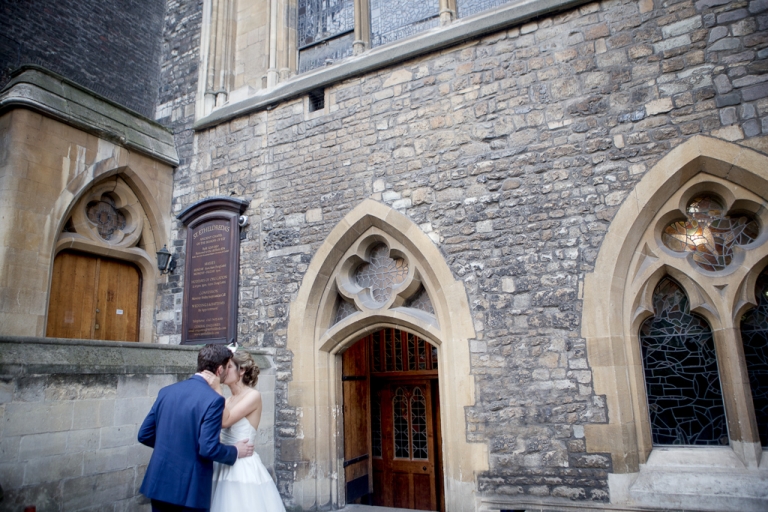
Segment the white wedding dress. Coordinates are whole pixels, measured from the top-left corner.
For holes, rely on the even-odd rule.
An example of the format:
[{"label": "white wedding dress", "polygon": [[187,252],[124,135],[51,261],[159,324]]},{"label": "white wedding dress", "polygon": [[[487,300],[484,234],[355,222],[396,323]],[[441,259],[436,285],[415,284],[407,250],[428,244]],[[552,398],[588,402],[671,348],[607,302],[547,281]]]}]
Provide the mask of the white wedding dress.
[{"label": "white wedding dress", "polygon": [[[239,459],[231,466],[214,462],[214,469],[210,512],[286,512],[275,484],[260,458],[258,454],[254,452],[253,456]],[[234,445],[238,440],[247,439],[253,442],[256,436],[256,431],[246,418],[243,418],[230,427],[222,429],[220,439],[223,444]]]}]

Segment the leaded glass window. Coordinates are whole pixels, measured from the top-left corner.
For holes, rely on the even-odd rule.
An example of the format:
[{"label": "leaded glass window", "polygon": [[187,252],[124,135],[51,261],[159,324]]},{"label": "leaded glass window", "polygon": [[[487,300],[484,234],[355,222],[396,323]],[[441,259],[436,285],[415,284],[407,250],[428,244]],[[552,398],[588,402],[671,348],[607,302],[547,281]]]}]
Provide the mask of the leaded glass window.
[{"label": "leaded glass window", "polygon": [[353,51],[354,32],[354,9],[353,0],[299,0],[298,7],[298,26],[299,68],[300,73],[323,66],[327,63],[336,61],[352,55]]},{"label": "leaded glass window", "polygon": [[107,195],[103,195],[100,200],[92,202],[87,205],[86,212],[87,217],[96,227],[101,238],[105,240],[110,240],[115,231],[125,229],[126,225],[126,216],[116,208],[115,201]]},{"label": "leaded glass window", "polygon": [[426,341],[411,333],[391,328],[387,328],[375,332],[370,335],[372,367],[374,373],[388,372],[429,371],[437,370],[437,349]]},{"label": "leaded glass window", "polygon": [[420,1],[406,0],[371,0],[370,5],[371,31],[371,46],[375,47],[395,41],[421,32],[439,25],[439,0],[424,0]]},{"label": "leaded glass window", "polygon": [[728,441],[725,413],[712,331],[705,320],[689,311],[688,298],[680,286],[670,278],[664,278],[654,290],[653,300],[655,315],[644,322],[640,329],[640,335],[653,445],[726,445]]},{"label": "leaded glass window", "polygon": [[486,10],[498,7],[511,1],[512,0],[457,0],[457,16],[461,18],[473,15]]},{"label": "leaded glass window", "polygon": [[411,399],[411,419],[412,447],[413,459],[428,459],[427,424],[427,418],[426,399],[420,388],[415,387]]},{"label": "leaded glass window", "polygon": [[428,294],[423,286],[421,286],[414,295],[405,302],[404,307],[408,307],[420,310],[435,316],[435,311]]},{"label": "leaded glass window", "polygon": [[382,457],[382,437],[381,414],[381,390],[377,390],[373,395],[372,420],[372,451],[374,457]]},{"label": "leaded glass window", "polygon": [[662,241],[670,249],[676,252],[692,253],[694,264],[707,271],[717,271],[725,269],[732,261],[734,248],[752,243],[759,235],[759,224],[751,214],[727,215],[720,200],[711,196],[701,196],[694,199],[687,207],[687,219],[677,221],[667,226],[662,234]]},{"label": "leaded glass window", "polygon": [[372,249],[370,256],[370,262],[362,264],[355,273],[355,280],[361,288],[369,288],[372,296],[375,301],[381,304],[385,303],[391,296],[395,287],[405,281],[408,273],[408,264],[401,258],[390,258],[388,246],[379,244]]},{"label": "leaded glass window", "polygon": [[393,429],[395,453],[395,458],[410,458],[409,427],[409,421],[408,400],[404,388],[401,387],[397,389],[393,398]]},{"label": "leaded glass window", "polygon": [[768,269],[764,269],[757,280],[755,292],[757,301],[757,306],[742,317],[741,324],[741,335],[744,348],[744,352],[752,395],[760,440],[762,446],[768,446]]},{"label": "leaded glass window", "polygon": [[335,318],[333,323],[335,324],[339,322],[345,318],[357,312],[357,310],[353,304],[345,300],[338,296],[337,301]]}]

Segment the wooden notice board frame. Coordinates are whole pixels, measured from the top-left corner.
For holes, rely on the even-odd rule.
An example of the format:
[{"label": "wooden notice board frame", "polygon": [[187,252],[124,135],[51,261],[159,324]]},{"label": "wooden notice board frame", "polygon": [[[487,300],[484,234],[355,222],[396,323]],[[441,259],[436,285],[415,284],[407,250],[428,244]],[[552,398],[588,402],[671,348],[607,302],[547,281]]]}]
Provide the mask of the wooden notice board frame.
[{"label": "wooden notice board frame", "polygon": [[231,343],[237,339],[237,328],[240,235],[239,237],[239,218],[249,205],[249,201],[228,197],[210,197],[189,206],[176,217],[186,226],[186,249],[184,271],[184,294],[181,344]]}]

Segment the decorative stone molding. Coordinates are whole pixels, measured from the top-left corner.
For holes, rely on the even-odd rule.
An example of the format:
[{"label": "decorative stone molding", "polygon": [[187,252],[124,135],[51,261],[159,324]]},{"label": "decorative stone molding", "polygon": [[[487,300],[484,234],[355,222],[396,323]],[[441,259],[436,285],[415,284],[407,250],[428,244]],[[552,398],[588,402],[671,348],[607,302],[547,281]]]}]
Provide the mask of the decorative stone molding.
[{"label": "decorative stone molding", "polygon": [[[155,253],[158,247],[152,225],[135,192],[120,175],[115,175],[98,182],[80,196],[69,209],[69,222],[65,221],[56,240],[54,255],[66,249],[73,249],[97,255],[129,261],[137,265],[145,283],[141,290],[140,330],[139,342],[153,342],[153,320],[157,288],[151,284],[160,277],[156,267]],[[100,223],[93,215],[112,216]]]},{"label": "decorative stone molding", "polygon": [[[293,379],[289,385],[289,403],[300,411],[302,436],[297,442],[297,471],[293,495],[302,508],[344,505],[344,482],[339,482],[335,475],[342,474],[343,433],[336,416],[341,407],[339,360],[342,352],[367,333],[385,327],[394,327],[416,334],[438,348],[445,491],[447,508],[451,510],[475,510],[475,474],[488,468],[488,452],[484,445],[467,443],[464,409],[474,403],[474,385],[468,361],[469,341],[475,335],[464,285],[455,279],[438,249],[419,227],[403,215],[378,202],[366,199],[339,222],[316,253],[306,273],[297,297],[291,304],[287,344],[293,355]],[[369,263],[375,251],[384,258],[399,259],[402,272],[390,292],[376,297],[365,284],[355,281],[356,272]],[[435,314],[407,305],[421,294],[425,290]],[[338,320],[339,300],[353,306],[354,312]]]},{"label": "decorative stone molding", "polygon": [[[670,276],[680,284],[689,298],[691,311],[704,317],[711,326],[715,341],[729,430],[730,448],[707,448],[712,467],[738,460],[740,467],[732,475],[757,469],[761,464],[761,451],[739,333],[739,317],[755,304],[754,287],[757,276],[768,263],[767,240],[768,211],[763,206],[768,198],[768,157],[738,145],[698,135],[676,148],[644,176],[616,214],[603,242],[593,272],[585,276],[582,327],[597,394],[606,394],[609,414],[609,423],[585,425],[588,452],[611,452],[615,474],[611,476],[611,502],[626,500],[639,504],[648,496],[645,489],[653,479],[653,468],[672,463],[689,479],[689,488],[702,489],[700,493],[669,485],[654,491],[679,500],[676,506],[708,510],[714,505],[705,502],[710,485],[704,482],[704,471],[679,460],[685,459],[686,448],[677,448],[671,452],[652,445],[638,330],[643,322],[654,314],[651,299],[655,287],[664,276]],[[672,223],[686,218],[688,208],[694,199],[705,195],[722,200],[725,214],[740,213],[758,220],[760,232],[755,238],[735,247],[732,261],[719,270],[707,270],[694,261],[690,253],[671,249],[662,235]],[[734,498],[727,507],[734,510],[747,510],[752,506]],[[668,453],[676,462],[665,461]]]},{"label": "decorative stone molding", "polygon": [[138,114],[112,102],[52,72],[37,66],[26,65],[18,69],[10,81],[0,93],[0,113],[12,108],[29,108],[103,139],[140,153],[172,166],[178,165],[179,161],[172,133],[162,126]]}]

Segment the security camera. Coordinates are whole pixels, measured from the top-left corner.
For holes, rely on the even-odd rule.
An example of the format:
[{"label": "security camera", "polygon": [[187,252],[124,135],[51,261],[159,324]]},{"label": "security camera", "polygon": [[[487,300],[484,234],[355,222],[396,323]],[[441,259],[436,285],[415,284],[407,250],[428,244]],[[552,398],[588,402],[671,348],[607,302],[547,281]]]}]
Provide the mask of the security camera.
[{"label": "security camera", "polygon": [[248,217],[243,215],[239,217],[238,221],[238,225],[242,228],[242,227],[246,227],[249,224]]}]

